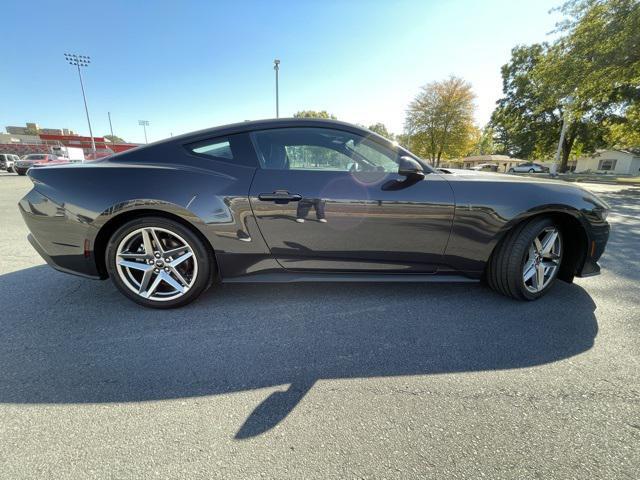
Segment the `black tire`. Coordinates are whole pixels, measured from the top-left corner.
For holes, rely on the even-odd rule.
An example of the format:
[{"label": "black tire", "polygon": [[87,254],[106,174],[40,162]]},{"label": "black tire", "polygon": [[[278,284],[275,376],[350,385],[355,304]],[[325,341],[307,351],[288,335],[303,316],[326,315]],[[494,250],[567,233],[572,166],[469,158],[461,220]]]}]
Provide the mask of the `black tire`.
[{"label": "black tire", "polygon": [[532,169],[529,169],[528,173],[535,173],[535,169],[531,168]]},{"label": "black tire", "polygon": [[10,167],[7,169],[7,173],[12,173],[14,172],[13,167]]},{"label": "black tire", "polygon": [[512,168],[511,167],[508,171],[508,173],[515,173],[515,170]]},{"label": "black tire", "polygon": [[20,169],[16,169],[16,173],[20,176],[25,176],[27,171],[27,170]]},{"label": "black tire", "polygon": [[[556,281],[559,268],[555,271],[554,276],[549,282],[544,289],[536,293],[531,292],[526,288],[523,278],[523,271],[527,253],[532,242],[547,227],[558,227],[550,218],[539,217],[515,226],[501,241],[495,249],[486,267],[485,278],[488,285],[494,290],[506,296],[519,300],[535,300],[546,294],[552,287]],[[562,259],[562,249],[558,261],[561,265]],[[562,241],[562,234],[560,230],[560,236]]]},{"label": "black tire", "polygon": [[[215,261],[211,251],[193,230],[178,222],[162,217],[142,217],[128,222],[113,233],[106,247],[105,258],[108,273],[115,286],[127,297],[142,306],[163,309],[181,307],[193,301],[203,293],[212,284],[216,270]],[[116,265],[116,256],[118,246],[123,239],[132,232],[143,227],[152,227],[165,229],[178,234],[183,238],[191,249],[197,261],[197,272],[195,280],[190,289],[180,297],[170,300],[161,301],[144,298],[130,290],[119,275]]]}]

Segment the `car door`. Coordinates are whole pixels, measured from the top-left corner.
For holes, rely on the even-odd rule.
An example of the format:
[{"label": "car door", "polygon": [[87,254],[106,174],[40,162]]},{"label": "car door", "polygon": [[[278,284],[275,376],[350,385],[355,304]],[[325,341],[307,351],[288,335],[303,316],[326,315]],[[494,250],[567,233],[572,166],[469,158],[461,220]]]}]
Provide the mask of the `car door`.
[{"label": "car door", "polygon": [[260,230],[273,255],[282,267],[291,270],[338,271],[390,273],[434,273],[441,263],[449,235],[454,211],[454,201],[451,188],[446,180],[437,173],[428,171],[424,177],[399,175],[398,168],[400,157],[409,153],[389,144],[351,131],[316,127],[299,127],[266,130],[251,133],[261,166],[256,172],[250,191],[250,202]]}]

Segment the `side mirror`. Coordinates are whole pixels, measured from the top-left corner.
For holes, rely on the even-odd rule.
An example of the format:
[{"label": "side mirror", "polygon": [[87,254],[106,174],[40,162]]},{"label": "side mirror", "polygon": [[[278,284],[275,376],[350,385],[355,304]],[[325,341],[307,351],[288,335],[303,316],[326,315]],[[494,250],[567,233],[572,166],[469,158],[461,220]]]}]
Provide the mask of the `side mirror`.
[{"label": "side mirror", "polygon": [[414,159],[408,156],[403,156],[399,158],[398,167],[398,174],[403,176],[410,177],[424,177],[424,171],[421,165]]}]

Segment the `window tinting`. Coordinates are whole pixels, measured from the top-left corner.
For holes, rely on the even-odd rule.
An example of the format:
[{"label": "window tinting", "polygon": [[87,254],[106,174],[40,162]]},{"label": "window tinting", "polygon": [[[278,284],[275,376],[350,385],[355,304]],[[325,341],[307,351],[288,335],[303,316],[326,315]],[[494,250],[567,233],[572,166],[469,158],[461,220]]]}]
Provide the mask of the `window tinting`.
[{"label": "window tinting", "polygon": [[370,171],[385,172],[397,171],[397,152],[388,149],[362,136],[344,131],[322,128],[284,128],[256,132],[252,134],[258,152],[261,165],[264,169],[287,170],[332,171]]},{"label": "window tinting", "polygon": [[233,160],[233,155],[229,141],[225,140],[220,141],[216,141],[212,144],[211,142],[203,144],[201,143],[196,146],[192,147],[192,152],[205,155],[215,158],[229,160]]}]

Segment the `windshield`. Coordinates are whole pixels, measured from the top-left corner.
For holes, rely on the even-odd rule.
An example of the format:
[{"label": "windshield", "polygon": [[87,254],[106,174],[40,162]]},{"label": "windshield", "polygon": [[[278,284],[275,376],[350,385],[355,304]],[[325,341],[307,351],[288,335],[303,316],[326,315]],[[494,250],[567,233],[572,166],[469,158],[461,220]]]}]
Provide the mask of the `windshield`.
[{"label": "windshield", "polygon": [[42,160],[46,159],[46,155],[40,154],[30,154],[32,155],[27,155],[25,158],[25,160]]}]

